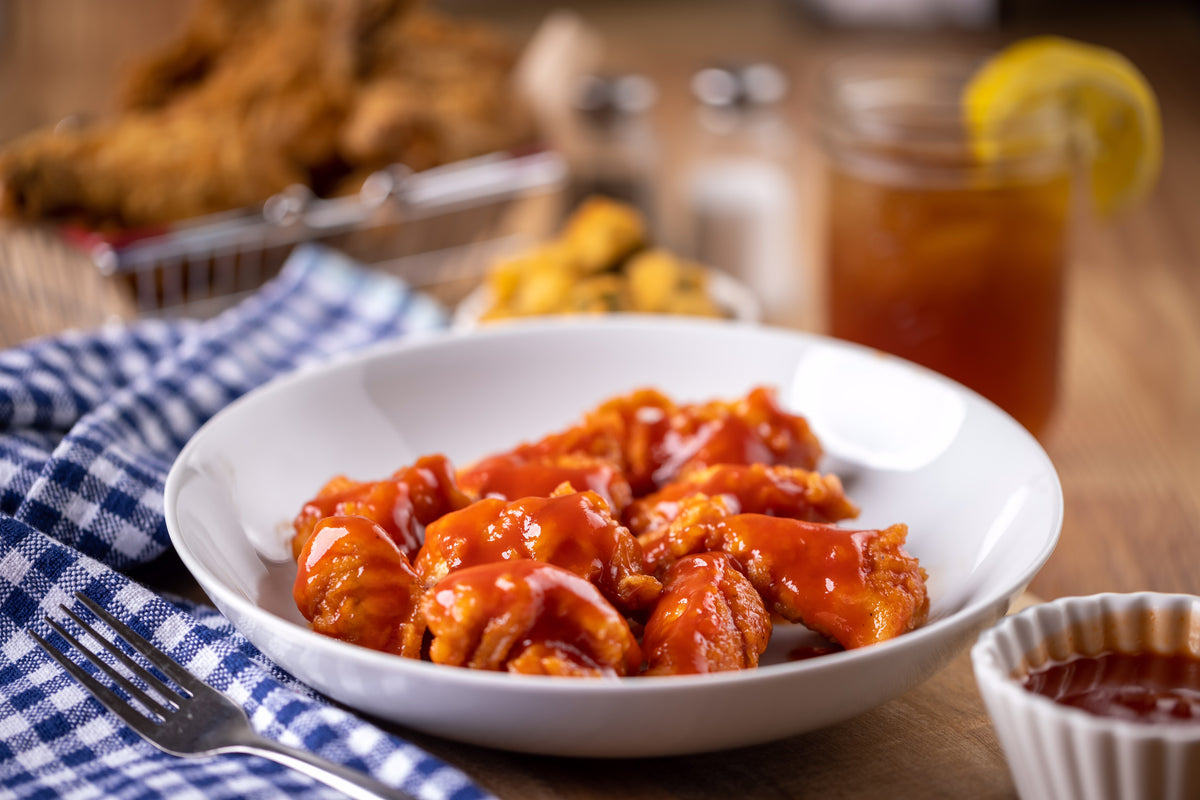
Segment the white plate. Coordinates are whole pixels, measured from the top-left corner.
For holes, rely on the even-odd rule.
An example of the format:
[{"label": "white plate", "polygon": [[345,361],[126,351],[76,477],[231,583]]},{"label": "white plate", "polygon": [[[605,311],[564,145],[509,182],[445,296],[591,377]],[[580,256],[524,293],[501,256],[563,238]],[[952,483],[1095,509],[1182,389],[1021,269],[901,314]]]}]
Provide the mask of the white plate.
[{"label": "white plate", "polygon": [[[723,271],[705,268],[706,278],[709,294],[716,303],[732,320],[754,323],[760,322],[762,317],[761,305],[751,289],[744,284]],[[481,325],[481,317],[492,305],[492,295],[489,287],[484,283],[466,296],[455,308],[452,320],[453,329],[460,331],[469,331]]]},{"label": "white plate", "polygon": [[[933,675],[1003,614],[1051,554],[1060,532],[1063,499],[1055,470],[1042,449],[1018,424],[982,398],[926,370],[866,349],[794,332],[716,321],[617,316],[590,320],[550,319],[392,343],[349,359],[284,377],[234,403],[205,425],[184,448],[166,481],[165,510],[170,536],[181,557],[212,600],[252,642],[289,671],[334,699],[378,717],[451,739],[512,750],[571,756],[653,756],[690,753],[759,743],[815,729],[869,710]],[[458,465],[563,427],[604,399],[643,386],[655,386],[680,401],[732,399],[758,384],[776,385],[784,405],[806,415],[829,452],[821,469],[838,472],[863,513],[854,526],[910,525],[908,548],[928,570],[932,612],[927,625],[890,642],[789,663],[785,654],[805,630],[779,628],[761,668],[739,673],[607,680],[508,675],[435,665],[360,648],[310,632],[291,600],[290,519],[326,480],[338,472],[365,479],[383,476],[423,454],[443,451]]]}]

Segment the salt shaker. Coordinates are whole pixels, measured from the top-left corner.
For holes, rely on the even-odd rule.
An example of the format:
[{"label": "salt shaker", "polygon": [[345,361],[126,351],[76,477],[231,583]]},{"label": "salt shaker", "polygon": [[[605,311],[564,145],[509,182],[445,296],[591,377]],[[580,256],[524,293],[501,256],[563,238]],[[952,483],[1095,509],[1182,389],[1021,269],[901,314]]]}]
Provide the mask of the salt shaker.
[{"label": "salt shaker", "polygon": [[789,87],[785,74],[767,62],[703,68],[692,77],[692,93],[696,102],[696,141],[684,178],[684,199],[687,211],[687,249],[696,260],[725,271],[748,285],[758,298],[769,321],[795,317],[801,278],[796,251],[797,201],[791,162],[794,144],[793,133],[780,107]]}]

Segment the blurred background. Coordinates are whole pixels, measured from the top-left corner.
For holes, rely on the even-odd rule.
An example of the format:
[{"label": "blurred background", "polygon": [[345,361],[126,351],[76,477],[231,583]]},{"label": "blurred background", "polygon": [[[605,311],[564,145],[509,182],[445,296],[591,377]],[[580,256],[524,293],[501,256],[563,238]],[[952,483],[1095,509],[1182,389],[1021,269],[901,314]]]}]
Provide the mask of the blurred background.
[{"label": "blurred background", "polygon": [[[1063,392],[1049,449],[1066,487],[1069,521],[1063,540],[1072,557],[1050,562],[1033,587],[1044,596],[1095,589],[1195,589],[1194,571],[1170,542],[1196,541],[1188,522],[1200,509],[1196,475],[1199,383],[1196,375],[1200,286],[1196,188],[1200,183],[1200,7],[1196,2],[1049,0],[614,0],[600,2],[442,0],[425,8],[478,22],[510,44],[519,95],[536,110],[535,133],[475,170],[408,184],[402,170],[381,169],[366,181],[342,159],[338,177],[358,179],[354,189],[329,189],[325,198],[275,187],[209,228],[143,218],[132,234],[119,223],[65,217],[8,220],[0,229],[0,347],[68,328],[174,313],[211,313],[222,305],[179,307],[180,299],[229,300],[267,276],[296,242],[317,236],[398,273],[456,307],[473,296],[500,255],[525,252],[559,233],[581,199],[601,189],[629,203],[638,213],[636,241],[648,240],[684,261],[712,266],[752,293],[751,317],[815,332],[829,331],[825,300],[829,169],[818,141],[816,105],[818,80],[831,60],[857,53],[979,58],[1023,37],[1054,33],[1111,48],[1137,65],[1159,98],[1164,146],[1161,177],[1142,201],[1111,220],[1074,210],[1062,331],[1065,357],[1053,366]],[[0,145],[7,150],[57,127],[67,139],[117,118],[131,71],[171,47],[214,10],[273,4],[131,0],[0,0]],[[162,174],[137,175],[138,153],[168,159],[172,138],[149,136],[132,147],[134,167],[114,170],[133,188],[113,190],[102,201],[116,206]],[[313,58],[312,42],[285,40],[253,53],[256,78]],[[444,89],[409,104],[419,109],[450,99],[511,111],[501,95]],[[489,129],[449,126],[460,153],[487,147]],[[351,28],[406,4],[362,0]],[[429,56],[419,63],[477,80],[491,59],[464,69]],[[200,192],[234,149],[232,139],[194,178]],[[260,139],[239,152],[249,176],[266,147]],[[284,124],[278,134],[300,150],[316,140]],[[364,107],[364,125],[386,115],[386,94]],[[1120,547],[1094,548],[1092,536],[1107,529]],[[717,168],[735,155],[741,166],[732,175]],[[660,258],[652,277],[679,267]],[[58,189],[71,182],[51,175],[43,182]],[[53,172],[43,160],[30,181]],[[383,214],[399,198],[399,216]],[[598,219],[619,232],[621,220]],[[678,271],[672,292],[688,279]],[[19,197],[30,208],[32,189]]]},{"label": "blurred background", "polygon": [[[1188,140],[1196,120],[1173,98],[1193,95],[1198,4],[1187,2],[1084,2],[1080,0],[770,0],[672,0],[565,3],[517,0],[500,4],[475,0],[441,0],[426,7],[489,25],[530,61],[523,79],[543,111],[539,140],[568,159],[561,216],[585,193],[613,178],[634,182],[623,189],[645,213],[654,241],[683,256],[730,269],[759,295],[765,320],[815,330],[824,329],[820,263],[825,187],[812,113],[816,79],[830,59],[854,52],[986,53],[1023,36],[1052,32],[1119,49],[1143,70],[1162,98],[1167,145]],[[197,3],[138,0],[3,0],[0,17],[0,144],[48,127],[92,124],[119,114],[119,91],[133,67],[178,39],[197,13]],[[734,187],[717,176],[717,201],[698,173],[715,149],[734,150],[758,162],[758,170]],[[768,68],[738,101],[729,102],[727,85],[697,82],[699,73],[711,67],[743,68],[748,65]],[[153,297],[122,305],[120,294],[84,308],[57,298],[67,314],[137,314],[162,298],[161,275]],[[722,228],[721,209],[711,202],[735,203],[753,227],[754,248]],[[19,329],[11,322],[4,343],[51,330],[62,321],[52,315]],[[554,224],[536,216],[531,235],[543,237]],[[469,278],[447,295],[455,303],[469,290]],[[107,295],[111,287],[82,276],[90,290]],[[57,244],[40,241],[39,258]]]},{"label": "blurred background", "polygon": [[[563,8],[575,11],[604,38],[604,64],[608,69],[640,71],[663,76],[661,116],[677,115],[689,102],[688,83],[691,71],[712,60],[751,57],[779,62],[802,87],[828,52],[846,47],[903,46],[920,48],[935,40],[990,46],[1025,34],[1051,32],[1076,35],[1101,44],[1119,45],[1138,64],[1166,49],[1155,44],[1163,35],[1192,35],[1200,5],[1189,0],[783,0],[749,0],[735,4],[716,0],[669,0],[566,3],[520,0],[498,4],[481,0],[437,0],[428,6],[490,21],[520,44],[532,36],[548,15]],[[196,4],[193,0],[159,3],[142,0],[111,0],[102,6],[83,0],[6,0],[0,4],[0,94],[5,110],[0,122],[0,141],[71,115],[110,113],[123,70],[133,61],[159,48],[181,31]],[[1152,78],[1167,77],[1172,65],[1149,63]]]}]

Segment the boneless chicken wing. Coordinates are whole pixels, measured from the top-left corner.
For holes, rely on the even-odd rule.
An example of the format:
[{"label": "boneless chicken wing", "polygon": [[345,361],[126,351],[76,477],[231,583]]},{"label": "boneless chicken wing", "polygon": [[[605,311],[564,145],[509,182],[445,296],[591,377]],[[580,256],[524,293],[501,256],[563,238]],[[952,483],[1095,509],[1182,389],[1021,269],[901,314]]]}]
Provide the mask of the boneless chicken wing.
[{"label": "boneless chicken wing", "polygon": [[772,629],[770,616],[758,592],[726,553],[705,553],[686,557],[673,563],[667,572],[664,591],[645,627],[643,648],[647,662],[646,675],[691,674],[754,668],[768,643]]},{"label": "boneless chicken wing", "polygon": [[[660,392],[650,389],[640,389],[608,400],[586,414],[581,422],[481,461],[479,465],[485,470],[494,458],[514,463],[553,463],[565,456],[580,456],[599,460],[612,465],[621,473],[635,497],[653,489],[653,472],[660,460],[657,449],[668,429],[670,416],[677,410],[676,404]],[[469,475],[477,467],[473,464],[461,477],[467,484],[479,479]]]},{"label": "boneless chicken wing", "polygon": [[386,480],[362,482],[339,476],[332,479],[304,506],[294,521],[293,552],[297,557],[317,523],[326,517],[336,515],[354,515],[367,517],[382,527],[410,560],[416,558],[421,545],[421,528],[448,512],[465,507],[471,500],[456,486],[450,462],[442,454],[421,457],[413,464],[399,469]]},{"label": "boneless chicken wing", "polygon": [[848,649],[891,639],[923,623],[929,607],[924,572],[916,559],[903,550],[908,528],[900,523],[881,530],[849,530],[826,524],[752,514],[731,515],[718,524],[722,550],[735,557],[771,611],[792,622],[799,622]]},{"label": "boneless chicken wing", "polygon": [[476,498],[493,497],[510,500],[534,496],[549,496],[561,484],[568,483],[580,490],[594,491],[605,499],[615,514],[619,514],[632,500],[632,493],[629,483],[617,465],[611,460],[583,453],[557,453],[531,457],[515,453],[506,453],[485,458],[458,472],[458,482],[461,489]]},{"label": "boneless chicken wing", "polygon": [[662,588],[657,579],[644,573],[641,547],[628,530],[614,519],[605,501],[594,492],[575,492],[567,485],[549,498],[529,497],[510,502],[489,497],[443,517],[426,528],[426,541],[414,566],[427,587],[456,570],[490,562],[530,559],[555,564],[595,584],[614,605],[623,610],[642,609],[653,603]]},{"label": "boneless chicken wing", "polygon": [[813,470],[821,454],[820,445],[803,417],[788,413],[777,405],[773,390],[759,386],[743,397],[732,402],[716,401],[682,406],[671,416],[669,430],[658,447],[659,461],[653,475],[655,489],[660,488],[693,470],[717,464],[784,464]]},{"label": "boneless chicken wing", "polygon": [[826,475],[792,466],[756,464],[717,464],[685,474],[656,492],[635,501],[626,509],[624,522],[636,536],[647,533],[669,523],[678,515],[682,498],[700,494],[723,497],[737,513],[756,513],[821,522],[834,522],[858,516],[858,508],[846,498],[840,479],[834,475]]},{"label": "boneless chicken wing", "polygon": [[472,501],[456,483],[454,467],[442,453],[419,457],[413,464],[402,467],[392,474],[392,479],[400,482],[408,487],[410,500],[413,505],[413,513],[418,523],[427,525],[447,513],[464,507]]},{"label": "boneless chicken wing", "polygon": [[718,464],[781,464],[813,470],[821,454],[819,442],[803,417],[785,411],[777,404],[774,392],[766,387],[757,387],[733,402],[715,401],[697,404],[677,404],[656,390],[642,389],[606,401],[586,416],[585,426],[613,431],[621,443],[622,463],[635,495],[640,496],[661,488],[691,470]]},{"label": "boneless chicken wing", "polygon": [[560,567],[528,559],[489,563],[452,572],[430,589],[421,605],[433,638],[428,655],[435,663],[479,669],[566,676],[621,676],[637,674],[642,662],[641,649],[625,618],[588,581]]},{"label": "boneless chicken wing", "polygon": [[737,400],[679,405],[657,390],[644,388],[611,398],[585,414],[582,422],[536,441],[520,445],[508,453],[528,462],[568,453],[583,454],[608,460],[620,467],[636,498],[655,491],[690,471],[718,464],[780,464],[810,470],[814,469],[822,451],[806,420],[779,407],[772,389],[759,386]]},{"label": "boneless chicken wing", "polygon": [[691,494],[680,499],[673,510],[671,521],[639,536],[638,540],[643,549],[643,558],[646,571],[661,577],[665,570],[678,559],[688,555],[721,549],[723,530],[721,523],[735,512],[735,501],[724,495]]},{"label": "boneless chicken wing", "polygon": [[678,405],[665,395],[655,389],[643,388],[609,399],[585,415],[583,426],[587,429],[605,431],[619,442],[619,461],[636,497],[657,488],[656,474],[667,455],[664,448],[671,429],[672,420],[679,410]]},{"label": "boneless chicken wing", "polygon": [[413,658],[420,658],[425,627],[419,605],[423,590],[407,558],[384,529],[365,517],[333,516],[319,521],[300,552],[293,596],[299,610],[317,632],[370,648]]}]

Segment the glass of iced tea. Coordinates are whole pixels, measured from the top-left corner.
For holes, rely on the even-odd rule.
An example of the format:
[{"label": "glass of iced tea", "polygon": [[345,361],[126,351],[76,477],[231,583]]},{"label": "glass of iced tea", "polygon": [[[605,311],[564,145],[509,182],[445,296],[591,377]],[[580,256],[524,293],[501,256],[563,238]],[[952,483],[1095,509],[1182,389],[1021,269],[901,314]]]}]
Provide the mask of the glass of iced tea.
[{"label": "glass of iced tea", "polygon": [[970,60],[861,57],[833,63],[826,71],[820,95],[820,133],[829,164],[827,267],[827,322],[831,335],[883,350],[932,368],[970,387],[999,405],[1036,435],[1042,435],[1054,409],[1059,382],[1066,255],[1072,192],[1069,128],[1056,110],[1024,117],[1021,123],[985,144],[971,138],[963,122],[960,95],[975,66]]}]

